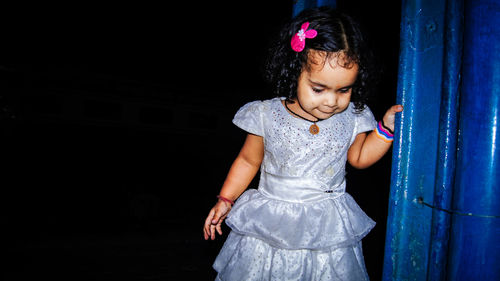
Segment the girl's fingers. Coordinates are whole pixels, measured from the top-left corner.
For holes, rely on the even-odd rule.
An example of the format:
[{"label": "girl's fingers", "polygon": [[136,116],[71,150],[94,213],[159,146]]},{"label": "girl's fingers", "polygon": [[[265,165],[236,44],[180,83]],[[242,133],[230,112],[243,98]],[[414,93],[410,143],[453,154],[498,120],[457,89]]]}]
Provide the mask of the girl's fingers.
[{"label": "girl's fingers", "polygon": [[205,240],[207,240],[212,236],[211,225],[207,225],[209,226],[204,227],[204,234]]},{"label": "girl's fingers", "polygon": [[224,204],[223,204],[216,208],[215,214],[212,220],[212,224],[217,224],[225,218],[229,210]]},{"label": "girl's fingers", "polygon": [[403,106],[401,105],[395,105],[391,107],[387,110],[386,115],[388,115],[388,117],[392,117],[397,113],[403,111]]},{"label": "girl's fingers", "polygon": [[204,228],[203,227],[205,241],[206,239],[207,241],[210,237],[213,241],[215,238],[215,234],[216,230],[221,236],[222,234],[222,230],[221,226],[222,222],[226,217],[228,213],[228,209],[225,206],[221,207],[222,206],[217,207],[217,204],[210,212],[205,221]]},{"label": "girl's fingers", "polygon": [[221,235],[222,235],[221,223],[220,223],[216,225],[216,229],[220,236]]},{"label": "girl's fingers", "polygon": [[211,228],[211,239],[214,240],[215,240],[216,236],[216,225],[212,225]]},{"label": "girl's fingers", "polygon": [[215,214],[215,211],[212,209],[207,217],[205,221],[205,228],[207,228],[210,224],[211,226],[211,222]]},{"label": "girl's fingers", "polygon": [[222,223],[227,216],[227,213],[225,214],[221,217],[219,221],[216,225],[216,229],[219,234],[222,235],[222,229],[221,227]]},{"label": "girl's fingers", "polygon": [[212,209],[206,219],[204,226],[204,234],[205,240],[209,240],[208,239],[211,235],[211,229],[210,229],[212,224],[211,222],[214,216],[215,213],[216,212]]},{"label": "girl's fingers", "polygon": [[206,229],[205,228],[203,229],[204,233],[204,239],[207,240],[208,240],[209,236],[209,234],[208,234]]},{"label": "girl's fingers", "polygon": [[389,109],[395,113],[404,111],[403,110],[403,106],[401,105],[395,105],[391,107],[391,108]]},{"label": "girl's fingers", "polygon": [[383,118],[384,125],[386,126],[393,131],[394,131],[394,127],[395,117],[396,113],[402,112],[403,110],[403,106],[401,105],[395,105],[391,107],[387,110],[387,111]]},{"label": "girl's fingers", "polygon": [[215,224],[213,225],[217,224],[220,218],[220,210],[217,210],[215,213],[215,214],[211,222],[211,224]]},{"label": "girl's fingers", "polygon": [[394,105],[387,110],[386,115],[389,118],[394,118],[394,115],[399,112],[403,111],[403,106],[401,105]]},{"label": "girl's fingers", "polygon": [[221,212],[218,208],[218,210],[212,209],[206,219],[204,227],[204,236],[205,240],[209,239],[214,240],[215,238],[215,234],[216,230],[220,235],[222,232],[220,226],[222,221],[221,218]]}]

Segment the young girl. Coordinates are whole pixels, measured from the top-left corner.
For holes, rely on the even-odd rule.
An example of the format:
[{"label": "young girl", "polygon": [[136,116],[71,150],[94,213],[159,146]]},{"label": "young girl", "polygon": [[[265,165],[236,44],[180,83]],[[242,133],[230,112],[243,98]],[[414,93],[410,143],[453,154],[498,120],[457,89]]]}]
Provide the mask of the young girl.
[{"label": "young girl", "polygon": [[[370,60],[357,24],[349,17],[327,8],[317,8],[302,12],[282,31],[267,66],[267,74],[280,97],[268,100],[251,102],[245,105],[237,112],[233,122],[248,133],[245,143],[233,164],[218,196],[219,200],[209,213],[204,226],[204,237],[214,239],[217,232],[222,235],[221,223],[227,217],[226,223],[232,230],[214,264],[218,273],[217,280],[305,280],[368,280],[362,253],[361,240],[374,226],[374,222],[363,212],[350,195],[345,192],[345,166],[347,161],[356,168],[366,168],[378,161],[390,148],[395,114],[403,110],[401,106],[393,106],[386,112],[382,122],[377,123],[364,102],[367,96],[371,74]],[[260,168],[259,190],[251,189],[243,193]]]}]

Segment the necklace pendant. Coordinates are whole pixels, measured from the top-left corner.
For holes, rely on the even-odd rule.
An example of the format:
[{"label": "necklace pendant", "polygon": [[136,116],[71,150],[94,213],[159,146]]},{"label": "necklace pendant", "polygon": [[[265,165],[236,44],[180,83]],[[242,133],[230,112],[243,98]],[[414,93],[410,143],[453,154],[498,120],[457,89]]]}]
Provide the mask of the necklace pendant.
[{"label": "necklace pendant", "polygon": [[312,124],[309,129],[309,132],[314,135],[318,134],[320,129],[319,128],[316,124]]}]

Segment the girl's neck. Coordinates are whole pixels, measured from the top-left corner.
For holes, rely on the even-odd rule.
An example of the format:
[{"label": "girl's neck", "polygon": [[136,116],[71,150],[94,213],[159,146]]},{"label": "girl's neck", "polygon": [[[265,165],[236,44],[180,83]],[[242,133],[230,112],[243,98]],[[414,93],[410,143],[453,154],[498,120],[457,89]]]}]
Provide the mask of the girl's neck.
[{"label": "girl's neck", "polygon": [[[322,119],[318,118],[304,110],[302,106],[297,98],[292,98],[294,99],[286,99],[282,101],[282,102],[285,107],[285,108],[289,114],[296,118],[298,118],[303,117],[301,118],[315,123],[320,121],[324,119]],[[299,117],[295,115],[299,115],[301,117]]]}]

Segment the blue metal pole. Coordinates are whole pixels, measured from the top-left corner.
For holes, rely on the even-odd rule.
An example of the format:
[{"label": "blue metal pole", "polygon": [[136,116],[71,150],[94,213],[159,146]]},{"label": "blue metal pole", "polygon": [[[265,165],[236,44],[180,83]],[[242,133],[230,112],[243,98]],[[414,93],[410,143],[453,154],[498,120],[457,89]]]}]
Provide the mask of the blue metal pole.
[{"label": "blue metal pole", "polygon": [[427,280],[446,280],[446,269],[448,253],[448,246],[450,237],[451,217],[451,213],[442,210],[450,210],[452,207],[452,200],[456,161],[456,147],[458,120],[458,116],[461,76],[461,65],[463,34],[463,0],[452,0],[446,2],[445,53],[445,60],[443,68],[443,78],[440,117],[437,166],[434,200],[433,205],[438,208],[433,210],[432,221],[431,241],[427,276]]},{"label": "blue metal pole", "polygon": [[456,182],[454,190],[454,208],[463,215],[455,214],[452,219],[452,232],[448,271],[448,280],[500,280],[500,216],[500,153],[498,148],[500,140],[499,122],[500,113],[500,3],[496,0],[466,0],[465,5],[464,52],[463,61],[463,79],[461,99]]},{"label": "blue metal pole", "polygon": [[333,8],[337,7],[336,6],[336,0],[296,0],[295,2],[294,0],[293,11],[293,15],[294,17],[302,11],[302,10],[315,7],[325,6],[329,6]]},{"label": "blue metal pole", "polygon": [[403,1],[400,40],[400,53],[397,102],[404,105],[404,110],[396,122],[396,133],[393,151],[393,160],[385,250],[383,280],[426,280],[430,246],[432,211],[431,209],[419,203],[418,197],[430,203],[434,196],[438,140],[443,62],[445,0],[423,0],[419,1]]}]

